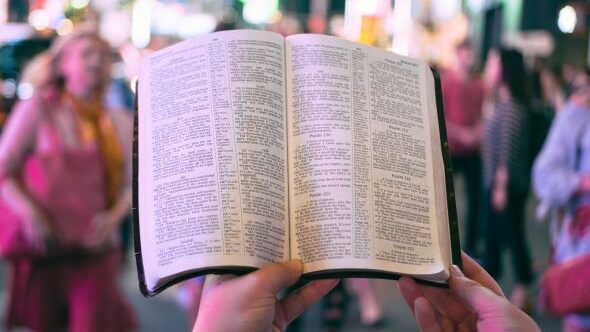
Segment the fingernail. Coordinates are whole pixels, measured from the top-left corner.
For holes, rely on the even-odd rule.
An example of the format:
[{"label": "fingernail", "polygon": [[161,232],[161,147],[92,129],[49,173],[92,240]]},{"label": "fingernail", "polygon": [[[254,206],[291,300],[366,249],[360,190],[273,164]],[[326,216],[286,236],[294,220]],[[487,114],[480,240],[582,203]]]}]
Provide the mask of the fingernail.
[{"label": "fingernail", "polygon": [[290,269],[299,273],[302,273],[303,271],[303,263],[302,261],[297,259],[293,259],[285,263],[286,266]]},{"label": "fingernail", "polygon": [[460,268],[456,265],[452,265],[450,268],[451,275],[457,277],[464,277],[464,275]]}]

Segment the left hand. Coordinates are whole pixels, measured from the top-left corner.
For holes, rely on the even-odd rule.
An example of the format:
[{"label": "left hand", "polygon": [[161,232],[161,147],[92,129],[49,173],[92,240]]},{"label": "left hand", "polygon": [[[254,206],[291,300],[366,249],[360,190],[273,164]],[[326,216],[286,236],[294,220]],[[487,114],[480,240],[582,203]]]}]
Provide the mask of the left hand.
[{"label": "left hand", "polygon": [[107,244],[113,237],[118,225],[119,220],[112,212],[107,210],[98,213],[92,218],[91,223],[90,231],[86,238],[84,242],[88,248],[99,248]]},{"label": "left hand", "polygon": [[336,286],[338,280],[325,280],[315,281],[280,300],[277,299],[277,294],[282,290],[295,284],[304,271],[302,261],[292,260],[285,263],[276,263],[268,265],[255,272],[236,278],[229,276],[208,276],[204,287],[197,319],[192,331],[284,331],[288,325],[306,309]]},{"label": "left hand", "polygon": [[533,319],[517,308],[505,297],[499,285],[485,270],[469,257],[463,253],[462,258],[465,274],[456,267],[451,268],[451,276],[449,280],[450,290],[419,285],[409,277],[401,277],[398,285],[404,299],[412,311],[422,331],[449,331],[516,332],[526,331],[535,332],[541,331]]}]

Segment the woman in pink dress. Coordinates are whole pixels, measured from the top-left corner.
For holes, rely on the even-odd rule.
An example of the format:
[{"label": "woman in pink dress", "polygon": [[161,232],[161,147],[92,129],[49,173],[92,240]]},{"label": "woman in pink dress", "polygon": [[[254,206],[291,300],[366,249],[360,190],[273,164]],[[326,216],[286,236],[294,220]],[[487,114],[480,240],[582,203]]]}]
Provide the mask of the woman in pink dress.
[{"label": "woman in pink dress", "polygon": [[105,86],[110,81],[109,46],[94,33],[77,32],[65,39],[56,41],[50,50],[35,60],[35,91],[30,99],[20,101],[13,110],[4,129],[0,143],[0,192],[2,201],[21,221],[27,240],[45,254],[38,257],[24,257],[11,262],[10,296],[7,317],[8,328],[24,326],[35,331],[128,331],[136,329],[136,319],[117,284],[117,276],[121,263],[121,252],[117,235],[118,224],[130,209],[131,194],[130,183],[131,130],[130,119],[120,111],[106,112],[102,102]]}]

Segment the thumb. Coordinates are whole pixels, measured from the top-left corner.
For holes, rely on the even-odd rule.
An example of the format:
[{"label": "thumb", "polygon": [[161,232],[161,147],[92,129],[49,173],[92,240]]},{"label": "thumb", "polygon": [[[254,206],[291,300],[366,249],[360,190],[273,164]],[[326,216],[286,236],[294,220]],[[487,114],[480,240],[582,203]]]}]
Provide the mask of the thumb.
[{"label": "thumb", "polygon": [[303,272],[303,263],[299,260],[292,260],[282,263],[276,263],[270,264],[249,275],[250,277],[255,279],[255,283],[263,290],[274,294],[278,294],[283,289],[291,286],[297,282]]},{"label": "thumb", "polygon": [[484,286],[477,282],[464,276],[460,269],[454,266],[451,269],[451,276],[449,283],[451,290],[468,304],[469,304],[476,313],[480,316],[482,316],[488,313],[495,311],[501,307],[503,298]]}]

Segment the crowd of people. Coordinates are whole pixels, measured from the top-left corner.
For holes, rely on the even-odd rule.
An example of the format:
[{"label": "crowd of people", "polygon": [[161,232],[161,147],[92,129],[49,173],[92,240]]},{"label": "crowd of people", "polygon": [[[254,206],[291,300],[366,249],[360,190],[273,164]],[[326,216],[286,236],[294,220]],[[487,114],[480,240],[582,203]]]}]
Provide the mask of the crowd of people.
[{"label": "crowd of people", "polygon": [[[587,233],[590,220],[588,213],[590,156],[590,113],[589,102],[590,95],[589,74],[584,70],[574,70],[567,66],[562,77],[547,67],[527,68],[522,54],[515,49],[495,48],[488,53],[483,73],[478,75],[473,69],[473,49],[469,41],[458,45],[456,67],[443,71],[442,85],[449,144],[455,175],[463,175],[466,191],[464,250],[475,257],[496,280],[501,276],[503,248],[509,249],[515,280],[509,299],[516,307],[529,312],[533,309],[531,293],[536,271],[533,271],[525,230],[527,219],[525,208],[531,188],[539,201],[538,218],[544,218],[547,213],[551,213],[551,243],[546,244],[552,251],[551,264],[557,264],[590,254],[590,237]],[[564,321],[564,331],[590,331],[589,315],[571,314]]]},{"label": "crowd of people", "polygon": [[[531,286],[535,280],[525,230],[525,205],[532,191],[538,197],[540,214],[551,213],[552,264],[565,262],[590,253],[590,75],[584,71],[570,70],[563,76],[546,67],[527,68],[522,54],[516,50],[498,47],[489,52],[483,73],[475,71],[475,50],[469,40],[457,45],[455,66],[442,71],[442,87],[449,143],[455,175],[464,177],[466,191],[463,269],[451,268],[450,291],[416,284],[411,278],[401,277],[398,285],[419,326],[426,331],[468,330],[495,331],[538,331],[536,324],[525,312],[532,310]],[[139,326],[136,317],[119,288],[117,280],[123,259],[121,227],[131,208],[131,121],[129,113],[119,109],[109,97],[111,48],[95,33],[77,32],[56,41],[49,50],[36,57],[23,74],[35,87],[35,95],[16,104],[3,128],[0,143],[0,214],[9,209],[11,218],[23,223],[24,237],[35,249],[34,255],[10,261],[10,286],[6,322],[9,328],[24,326],[36,331],[133,331]],[[362,323],[375,325],[382,321],[383,312],[367,279],[352,279],[346,286],[335,280],[316,281],[277,301],[277,294],[294,284],[302,274],[301,261],[270,265],[243,277],[213,276],[191,281],[184,286],[189,320],[196,331],[254,331],[283,330],[312,304],[323,298],[322,318],[326,324],[342,324],[349,289],[358,295]],[[503,248],[510,250],[516,282],[507,299],[496,281],[501,275]],[[564,318],[564,331],[590,331],[590,314],[572,313]]]}]

